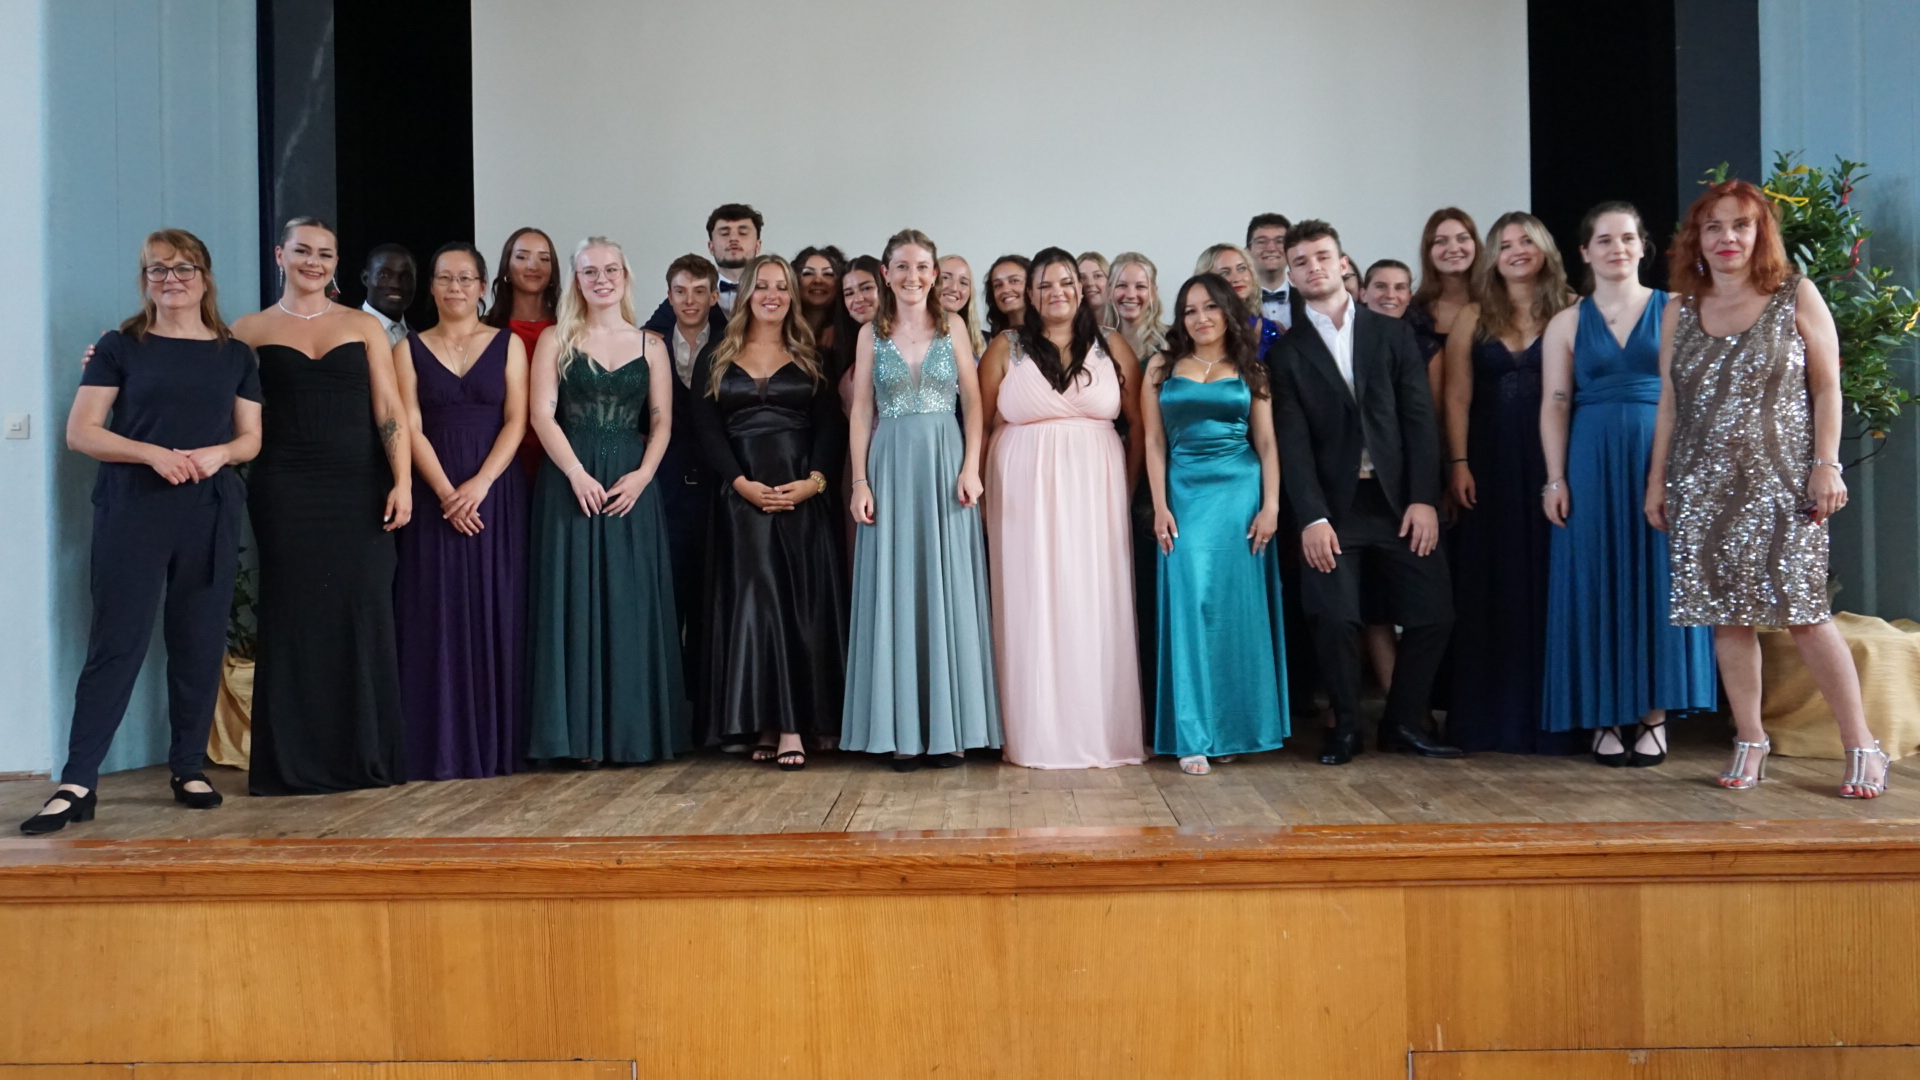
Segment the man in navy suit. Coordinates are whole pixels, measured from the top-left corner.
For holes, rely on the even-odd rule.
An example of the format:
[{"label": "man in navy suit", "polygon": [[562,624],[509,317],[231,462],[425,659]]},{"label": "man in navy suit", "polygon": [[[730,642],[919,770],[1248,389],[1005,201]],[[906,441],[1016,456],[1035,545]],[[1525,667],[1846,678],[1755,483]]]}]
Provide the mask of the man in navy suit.
[{"label": "man in navy suit", "polygon": [[657,471],[669,540],[675,593],[688,687],[697,686],[704,670],[704,587],[706,568],[706,541],[717,478],[705,460],[692,424],[691,396],[699,390],[690,385],[694,365],[712,353],[725,335],[726,318],[717,305],[718,272],[713,263],[695,253],[677,258],[667,269],[668,298],[662,308],[669,314],[662,335],[668,341],[674,365],[672,429],[668,447]]},{"label": "man in navy suit", "polygon": [[[724,204],[710,213],[707,223],[708,250],[717,275],[714,291],[715,303],[710,317],[723,329],[739,288],[739,277],[749,261],[760,254],[764,216],[747,204]],[[670,298],[662,301],[644,328],[666,337],[674,324],[675,316]]]}]

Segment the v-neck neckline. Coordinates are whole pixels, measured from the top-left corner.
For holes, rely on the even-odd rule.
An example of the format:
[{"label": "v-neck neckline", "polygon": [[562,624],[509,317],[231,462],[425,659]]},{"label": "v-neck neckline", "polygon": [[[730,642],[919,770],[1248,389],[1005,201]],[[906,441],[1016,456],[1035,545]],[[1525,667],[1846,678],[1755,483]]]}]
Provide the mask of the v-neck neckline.
[{"label": "v-neck neckline", "polygon": [[463,382],[477,368],[496,339],[503,331],[496,329],[494,335],[488,338],[467,368],[465,372],[456,372],[448,365],[443,357],[432,347],[423,334],[416,332],[413,336],[427,352],[437,366],[457,381]]}]

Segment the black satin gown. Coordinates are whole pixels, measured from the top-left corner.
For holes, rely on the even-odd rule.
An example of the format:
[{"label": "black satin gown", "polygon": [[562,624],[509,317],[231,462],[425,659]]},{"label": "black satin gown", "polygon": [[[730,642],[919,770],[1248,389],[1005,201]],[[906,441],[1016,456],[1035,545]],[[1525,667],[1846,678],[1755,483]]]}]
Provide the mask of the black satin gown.
[{"label": "black satin gown", "polygon": [[725,371],[717,400],[707,394],[712,360],[701,360],[692,374],[692,426],[718,478],[708,550],[706,657],[697,687],[707,744],[751,742],[762,732],[796,733],[824,740],[838,737],[844,689],[848,618],[848,590],[841,538],[844,513],[832,490],[808,499],[793,510],[765,514],[731,487],[738,476],[776,487],[816,472],[834,477],[844,456],[845,426],[833,383],[812,378],[792,362],[761,383],[733,365]]},{"label": "black satin gown", "polygon": [[259,556],[258,648],[253,701],[250,791],[256,795],[312,794],[391,785],[406,780],[393,604],[396,546],[381,519],[393,476],[376,431],[371,405],[369,359],[363,342],[343,343],[316,360],[289,346],[269,344],[258,348],[264,409],[262,450],[249,471],[249,508]]}]

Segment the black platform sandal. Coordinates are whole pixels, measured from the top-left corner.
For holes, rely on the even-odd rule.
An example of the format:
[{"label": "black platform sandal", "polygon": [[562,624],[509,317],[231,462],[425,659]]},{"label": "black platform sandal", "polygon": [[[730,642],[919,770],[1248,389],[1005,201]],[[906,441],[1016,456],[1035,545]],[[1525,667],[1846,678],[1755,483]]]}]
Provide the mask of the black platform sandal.
[{"label": "black platform sandal", "polygon": [[[1664,737],[1665,719],[1658,724],[1648,724],[1643,721],[1636,724],[1635,737],[1627,765],[1631,767],[1651,767],[1661,765],[1667,757],[1667,743]],[[1642,738],[1648,736],[1652,736],[1656,745],[1661,747],[1657,754],[1646,754],[1639,751],[1638,746]]]},{"label": "black platform sandal", "polygon": [[[194,810],[208,810],[220,807],[223,803],[223,797],[201,773],[187,776],[174,776],[170,778],[170,784],[176,802],[181,803]],[[195,792],[186,790],[186,784],[197,781],[206,784],[209,790],[205,792]]]},{"label": "black platform sandal", "polygon": [[[20,833],[31,836],[46,835],[60,830],[70,823],[82,823],[94,820],[97,801],[97,790],[90,790],[84,795],[77,795],[71,791],[59,790],[43,804],[43,810],[20,824]],[[58,800],[65,800],[68,804],[66,808],[50,813],[44,807]]]}]

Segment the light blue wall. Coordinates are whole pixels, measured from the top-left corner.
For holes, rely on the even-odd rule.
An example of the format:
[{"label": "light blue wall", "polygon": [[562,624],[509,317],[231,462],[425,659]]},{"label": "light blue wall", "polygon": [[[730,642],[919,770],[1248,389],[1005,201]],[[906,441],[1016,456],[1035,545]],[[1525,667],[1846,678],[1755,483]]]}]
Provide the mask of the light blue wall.
[{"label": "light blue wall", "polygon": [[[1871,176],[1856,198],[1875,234],[1866,253],[1872,262],[1893,268],[1896,282],[1920,288],[1920,4],[1910,0],[1760,0],[1762,137],[1768,163],[1776,150],[1804,150],[1809,164],[1828,165],[1836,155],[1868,163]],[[1869,465],[1846,475],[1855,500],[1834,523],[1834,569],[1844,588],[1836,603],[1844,609],[1887,617],[1920,618],[1920,408],[1915,408],[1893,428],[1888,447]],[[1909,347],[1897,364],[1907,388],[1916,389],[1916,351]]]},{"label": "light blue wall", "polygon": [[[224,314],[230,319],[259,308],[254,0],[48,0],[45,5],[46,202],[48,305],[44,308],[50,351],[43,353],[49,435],[63,421],[79,379],[78,354],[104,330],[119,324],[139,303],[136,260],[141,239],[159,226],[185,228],[209,244]],[[49,702],[41,708],[45,762],[57,770],[63,759],[73,683],[84,658],[88,618],[89,495],[96,465],[56,443],[47,460],[53,511],[41,544],[51,543]],[[110,770],[164,761],[167,741],[163,648],[157,637],[124,724],[106,763]]]},{"label": "light blue wall", "polygon": [[37,2],[0,2],[0,177],[0,234],[6,237],[6,257],[19,269],[0,292],[0,325],[8,328],[5,348],[0,348],[0,413],[30,415],[30,439],[0,442],[0,613],[0,773],[46,772],[52,762],[49,724],[52,696],[49,668],[52,597],[49,566],[49,470],[61,427],[51,416],[47,374],[47,283],[39,271],[47,256],[45,41],[46,10]]}]

